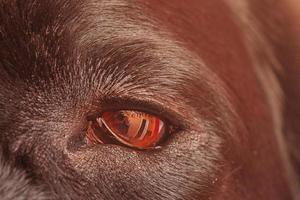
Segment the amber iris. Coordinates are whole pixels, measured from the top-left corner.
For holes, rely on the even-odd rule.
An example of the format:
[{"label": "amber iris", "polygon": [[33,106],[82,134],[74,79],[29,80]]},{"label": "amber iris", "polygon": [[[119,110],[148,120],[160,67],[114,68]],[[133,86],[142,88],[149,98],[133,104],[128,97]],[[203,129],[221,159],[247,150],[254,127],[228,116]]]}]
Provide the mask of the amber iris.
[{"label": "amber iris", "polygon": [[165,124],[159,117],[142,112],[137,111],[123,110],[118,111],[113,111],[105,112],[98,118],[92,122],[90,122],[87,133],[87,137],[91,143],[110,143],[112,138],[125,145],[136,148],[142,149],[153,148],[160,142],[163,137],[165,133]]}]

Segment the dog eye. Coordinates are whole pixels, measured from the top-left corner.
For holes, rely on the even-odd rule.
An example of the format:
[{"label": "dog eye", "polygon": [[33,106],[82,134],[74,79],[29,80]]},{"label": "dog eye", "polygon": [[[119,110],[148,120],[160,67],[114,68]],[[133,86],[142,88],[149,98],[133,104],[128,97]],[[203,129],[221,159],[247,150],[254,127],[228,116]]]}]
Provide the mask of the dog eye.
[{"label": "dog eye", "polygon": [[166,135],[166,123],[157,116],[149,114],[143,112],[127,110],[122,110],[118,111],[110,111],[102,113],[102,115],[89,122],[86,135],[87,141],[90,143],[99,144],[116,144],[120,143],[127,146],[139,149],[144,149],[155,148],[162,140]]}]

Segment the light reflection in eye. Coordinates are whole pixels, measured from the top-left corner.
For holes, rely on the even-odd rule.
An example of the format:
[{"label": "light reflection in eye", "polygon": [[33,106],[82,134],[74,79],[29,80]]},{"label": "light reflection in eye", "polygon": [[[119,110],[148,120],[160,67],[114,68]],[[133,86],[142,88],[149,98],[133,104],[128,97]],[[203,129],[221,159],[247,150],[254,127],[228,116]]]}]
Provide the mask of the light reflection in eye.
[{"label": "light reflection in eye", "polygon": [[114,111],[104,112],[101,117],[98,118],[92,122],[90,122],[87,133],[87,137],[91,143],[112,143],[113,138],[119,142],[125,145],[136,148],[141,149],[153,148],[158,144],[165,135],[166,129],[165,124],[159,117],[142,112],[126,110],[122,110],[118,111]]}]

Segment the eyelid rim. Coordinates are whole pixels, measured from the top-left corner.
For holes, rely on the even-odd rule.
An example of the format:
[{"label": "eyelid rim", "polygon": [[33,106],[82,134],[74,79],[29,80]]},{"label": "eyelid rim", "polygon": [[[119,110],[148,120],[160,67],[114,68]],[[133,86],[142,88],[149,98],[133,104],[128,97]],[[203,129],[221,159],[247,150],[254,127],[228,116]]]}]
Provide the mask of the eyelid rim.
[{"label": "eyelid rim", "polygon": [[93,119],[101,117],[104,112],[112,111],[127,110],[142,112],[159,117],[163,121],[167,124],[171,125],[176,132],[186,130],[189,128],[189,124],[185,116],[184,116],[165,105],[159,102],[147,99],[141,99],[125,96],[127,97],[106,97],[93,103],[94,110],[87,115],[87,119]]}]

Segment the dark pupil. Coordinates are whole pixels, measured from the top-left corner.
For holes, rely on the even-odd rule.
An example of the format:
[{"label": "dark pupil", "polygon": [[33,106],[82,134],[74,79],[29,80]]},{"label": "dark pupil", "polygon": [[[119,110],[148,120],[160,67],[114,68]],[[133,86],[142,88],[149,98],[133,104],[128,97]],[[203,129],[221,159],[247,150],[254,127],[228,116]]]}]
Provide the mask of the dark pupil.
[{"label": "dark pupil", "polygon": [[127,116],[123,114],[125,113],[122,112],[120,112],[116,114],[114,118],[115,118],[115,119],[113,123],[114,123],[114,127],[118,130],[119,133],[121,133],[126,136],[127,135],[130,124],[130,123]]}]

